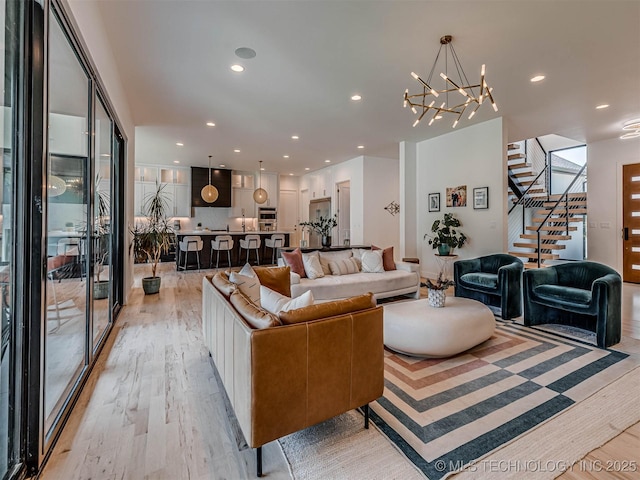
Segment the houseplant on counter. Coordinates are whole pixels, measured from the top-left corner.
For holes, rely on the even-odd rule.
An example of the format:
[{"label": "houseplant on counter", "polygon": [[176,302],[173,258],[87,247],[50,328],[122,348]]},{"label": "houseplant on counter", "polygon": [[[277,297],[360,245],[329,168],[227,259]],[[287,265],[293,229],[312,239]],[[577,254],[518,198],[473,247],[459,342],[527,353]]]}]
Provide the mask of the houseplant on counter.
[{"label": "houseplant on counter", "polygon": [[165,185],[160,184],[156,182],[156,191],[145,200],[143,211],[146,220],[137,224],[129,230],[133,237],[130,249],[136,258],[145,258],[146,262],[151,264],[151,277],[146,277],[141,280],[145,294],[159,293],[161,278],[157,276],[157,269],[162,253],[167,254],[174,237],[174,230],[169,224],[167,213],[168,208],[166,195],[163,191]]},{"label": "houseplant on counter", "polygon": [[332,217],[327,217],[319,216],[316,221],[301,222],[299,225],[311,231],[315,232],[322,237],[322,247],[330,247],[332,243],[331,234],[332,230],[337,226],[337,213]]},{"label": "houseplant on counter", "polygon": [[450,213],[445,213],[443,219],[435,220],[431,227],[431,231],[433,235],[425,234],[423,238],[430,238],[429,243],[434,249],[438,248],[438,254],[443,256],[450,255],[453,249],[457,247],[462,247],[468,238],[461,232],[455,229],[461,226],[460,220],[456,218]]}]

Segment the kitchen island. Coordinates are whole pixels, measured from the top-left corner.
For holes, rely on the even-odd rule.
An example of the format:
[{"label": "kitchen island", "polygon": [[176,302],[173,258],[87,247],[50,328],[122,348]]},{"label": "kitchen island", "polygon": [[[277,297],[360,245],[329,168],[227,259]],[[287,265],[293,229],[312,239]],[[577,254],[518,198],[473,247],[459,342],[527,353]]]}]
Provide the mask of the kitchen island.
[{"label": "kitchen island", "polygon": [[[289,240],[290,232],[282,231],[264,231],[228,232],[224,230],[176,230],[177,242],[182,241],[185,236],[200,236],[203,242],[203,248],[200,254],[200,265],[202,269],[210,268],[210,266],[215,267],[216,259],[216,251],[212,252],[211,243],[217,235],[230,235],[233,239],[234,243],[231,253],[231,260],[232,266],[240,266],[244,265],[247,251],[240,251],[240,241],[247,235],[259,235],[261,238],[261,245],[259,249],[260,265],[267,265],[271,264],[272,253],[270,248],[265,248],[265,240],[275,234],[283,234],[285,237],[284,247],[289,246]],[[197,269],[196,255],[190,252],[187,264],[187,269]],[[183,257],[184,253],[179,253],[178,243],[176,243],[176,266],[182,266],[184,261]],[[227,267],[227,256],[226,251],[220,251],[220,267]],[[252,264],[256,265],[255,252],[251,250],[250,259]]]}]

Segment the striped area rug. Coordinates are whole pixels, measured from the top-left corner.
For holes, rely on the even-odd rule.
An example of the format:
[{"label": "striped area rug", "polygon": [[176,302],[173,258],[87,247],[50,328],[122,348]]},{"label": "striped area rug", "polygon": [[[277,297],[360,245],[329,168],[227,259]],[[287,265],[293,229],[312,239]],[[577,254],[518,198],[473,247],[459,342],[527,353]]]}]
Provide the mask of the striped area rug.
[{"label": "striped area rug", "polygon": [[594,346],[497,320],[496,332],[492,338],[464,354],[445,359],[422,359],[385,351],[385,389],[383,397],[371,404],[371,418],[388,438],[431,480],[443,478],[505,445],[575,404],[585,399],[639,365],[638,358],[617,351],[600,349]]}]

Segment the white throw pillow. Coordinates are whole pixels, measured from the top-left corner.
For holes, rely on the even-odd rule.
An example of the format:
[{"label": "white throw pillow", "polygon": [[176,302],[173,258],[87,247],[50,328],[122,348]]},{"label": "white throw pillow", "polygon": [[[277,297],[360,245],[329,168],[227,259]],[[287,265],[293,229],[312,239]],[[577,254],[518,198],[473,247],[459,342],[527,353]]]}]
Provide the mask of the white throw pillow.
[{"label": "white throw pillow", "polygon": [[231,272],[229,276],[229,281],[237,285],[241,292],[253,303],[258,306],[260,306],[260,283],[258,278],[240,274],[237,272]]},{"label": "white throw pillow", "polygon": [[324,252],[319,252],[319,257],[321,266],[325,275],[331,275],[332,273],[329,264],[332,261],[345,260],[353,256],[352,250],[342,250],[344,251]]},{"label": "white throw pillow", "polygon": [[351,257],[350,258],[333,261],[329,261],[329,266],[332,275],[342,275],[353,274],[359,272],[360,268],[358,261],[355,258]]},{"label": "white throw pillow", "polygon": [[260,295],[262,306],[264,309],[276,316],[282,311],[287,311],[311,305],[315,302],[311,291],[307,291],[298,297],[290,298],[261,285],[260,287]]},{"label": "white throw pillow", "polygon": [[243,267],[238,273],[245,276],[257,278],[257,275],[251,265],[247,262]]},{"label": "white throw pillow", "polygon": [[381,250],[372,250],[368,251],[364,251],[361,258],[362,272],[373,273],[384,273],[384,269]]},{"label": "white throw pillow", "polygon": [[318,255],[308,254],[303,254],[303,263],[305,271],[307,277],[312,280],[318,278],[324,277],[324,272],[321,266],[320,261]]}]

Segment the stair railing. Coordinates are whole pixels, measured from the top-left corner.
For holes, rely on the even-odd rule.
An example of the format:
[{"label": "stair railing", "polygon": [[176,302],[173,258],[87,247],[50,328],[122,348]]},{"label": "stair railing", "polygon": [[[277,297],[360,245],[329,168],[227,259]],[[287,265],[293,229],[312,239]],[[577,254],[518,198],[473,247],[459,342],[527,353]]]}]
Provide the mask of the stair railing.
[{"label": "stair railing", "polygon": [[566,235],[570,235],[569,210],[570,212],[569,199],[569,193],[578,193],[570,191],[578,179],[581,178],[586,169],[587,165],[586,162],[574,177],[564,192],[550,209],[549,212],[536,229],[537,241],[537,264],[539,269],[541,265],[541,247],[542,243],[541,238],[541,228],[548,222],[551,215],[558,214],[556,210],[562,201],[564,201],[564,209],[566,220]]}]

